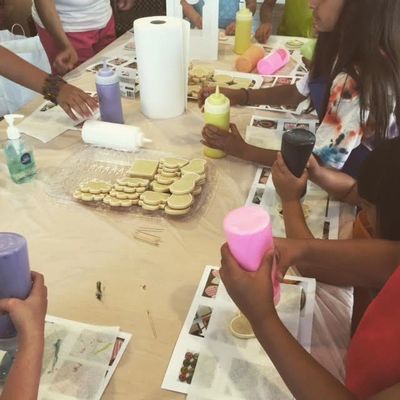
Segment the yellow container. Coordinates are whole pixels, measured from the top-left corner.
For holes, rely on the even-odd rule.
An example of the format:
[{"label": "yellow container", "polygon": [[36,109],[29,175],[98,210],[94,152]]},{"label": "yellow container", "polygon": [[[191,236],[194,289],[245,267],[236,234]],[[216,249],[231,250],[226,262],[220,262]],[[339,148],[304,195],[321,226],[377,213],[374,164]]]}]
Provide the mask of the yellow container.
[{"label": "yellow container", "polygon": [[[226,96],[219,92],[219,88],[217,85],[216,92],[211,95],[205,100],[204,109],[204,115],[205,123],[213,125],[224,130],[229,131],[230,117],[230,100]],[[221,158],[226,155],[223,151],[205,146],[203,152],[205,156],[212,158]]]},{"label": "yellow container", "polygon": [[251,39],[253,18],[252,14],[250,10],[246,8],[241,8],[236,14],[236,22],[235,37],[234,52],[240,55],[244,53],[251,45]]}]

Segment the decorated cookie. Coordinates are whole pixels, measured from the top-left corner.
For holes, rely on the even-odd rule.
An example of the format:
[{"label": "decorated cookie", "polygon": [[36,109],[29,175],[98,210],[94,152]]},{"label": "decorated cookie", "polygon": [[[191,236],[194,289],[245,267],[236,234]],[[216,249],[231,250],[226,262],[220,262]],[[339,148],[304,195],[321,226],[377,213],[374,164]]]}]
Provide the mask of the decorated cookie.
[{"label": "decorated cookie", "polygon": [[172,184],[169,189],[171,193],[180,195],[189,193],[193,192],[196,186],[196,181],[200,180],[200,176],[198,174],[192,173],[188,173],[183,176],[177,181]]},{"label": "decorated cookie", "polygon": [[170,157],[162,159],[161,159],[160,163],[163,167],[164,168],[180,168],[187,164],[188,164],[189,161],[185,159],[181,158],[175,158]]},{"label": "decorated cookie", "polygon": [[153,160],[136,160],[127,172],[128,177],[129,176],[136,177],[153,179],[157,171],[159,163],[159,161]]},{"label": "decorated cookie", "polygon": [[140,195],[140,200],[148,205],[154,205],[165,204],[165,203],[170,196],[169,194],[158,192],[150,191],[146,191]]},{"label": "decorated cookie", "polygon": [[135,187],[146,187],[149,185],[149,181],[150,180],[141,178],[133,177],[122,177],[124,178],[117,179],[117,183],[122,186]]},{"label": "decorated cookie", "polygon": [[251,79],[247,78],[235,77],[234,80],[234,84],[241,85],[242,85],[243,88],[249,88],[252,83],[253,83]]},{"label": "decorated cookie", "polygon": [[122,191],[118,191],[114,189],[112,189],[109,194],[111,194],[109,195],[118,199],[132,199],[130,200],[138,199],[139,197],[139,193],[127,193]]},{"label": "decorated cookie", "polygon": [[129,207],[133,205],[138,203],[138,200],[126,199],[119,199],[109,195],[106,195],[103,200],[104,203],[109,205],[113,207]]},{"label": "decorated cookie", "polygon": [[285,45],[288,49],[296,49],[301,47],[304,43],[303,41],[297,39],[293,39],[286,42]]},{"label": "decorated cookie", "polygon": [[232,319],[230,323],[230,328],[231,332],[234,336],[239,338],[242,339],[246,339],[252,338],[256,337],[251,326],[249,322],[246,317],[242,314],[239,314]]},{"label": "decorated cookie", "polygon": [[79,185],[79,190],[86,193],[98,194],[103,193],[107,193],[111,190],[112,186],[111,183],[105,181],[94,179],[89,181],[83,182]]},{"label": "decorated cookie", "polygon": [[181,210],[189,208],[192,205],[193,201],[193,196],[189,193],[181,195],[173,194],[167,199],[167,204],[169,208],[177,210]]},{"label": "decorated cookie", "polygon": [[161,192],[164,193],[169,191],[170,185],[171,184],[165,184],[159,183],[159,182],[155,180],[150,185],[153,191],[157,192]]},{"label": "decorated cookie", "polygon": [[218,75],[214,75],[213,80],[219,85],[221,85],[229,83],[233,81],[233,80],[232,76],[228,75],[220,74],[216,74]]},{"label": "decorated cookie", "polygon": [[181,168],[181,172],[183,176],[184,175],[188,173],[195,173],[199,175],[203,175],[205,173],[206,161],[207,160],[201,159],[192,159],[188,164]]},{"label": "decorated cookie", "polygon": [[81,200],[87,202],[92,202],[100,201],[104,198],[105,194],[99,193],[101,194],[96,194],[83,192],[79,190],[77,190],[73,193],[73,197],[78,200]]},{"label": "decorated cookie", "polygon": [[184,215],[188,213],[191,209],[191,207],[189,207],[185,209],[173,209],[167,206],[165,206],[164,210],[166,214],[171,215],[177,216],[180,215]]}]

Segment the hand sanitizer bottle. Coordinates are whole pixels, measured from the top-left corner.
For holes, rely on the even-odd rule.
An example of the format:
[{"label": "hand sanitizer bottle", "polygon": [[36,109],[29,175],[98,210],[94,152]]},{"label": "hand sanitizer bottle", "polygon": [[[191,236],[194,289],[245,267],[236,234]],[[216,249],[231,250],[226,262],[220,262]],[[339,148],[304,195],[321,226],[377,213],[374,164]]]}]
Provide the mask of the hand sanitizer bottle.
[{"label": "hand sanitizer bottle", "polygon": [[23,118],[23,115],[14,114],[4,115],[4,117],[8,125],[7,134],[8,139],[4,149],[9,172],[12,179],[15,183],[24,183],[30,181],[36,172],[36,165],[32,147],[23,140],[18,129],[14,124],[14,118]]},{"label": "hand sanitizer bottle", "polygon": [[[223,94],[219,92],[219,88],[217,85],[215,93],[206,98],[204,108],[204,115],[205,123],[208,124],[213,125],[226,131],[229,131],[230,119],[230,99]],[[204,146],[204,155],[205,155],[211,158],[221,158],[226,155],[223,151]]]}]

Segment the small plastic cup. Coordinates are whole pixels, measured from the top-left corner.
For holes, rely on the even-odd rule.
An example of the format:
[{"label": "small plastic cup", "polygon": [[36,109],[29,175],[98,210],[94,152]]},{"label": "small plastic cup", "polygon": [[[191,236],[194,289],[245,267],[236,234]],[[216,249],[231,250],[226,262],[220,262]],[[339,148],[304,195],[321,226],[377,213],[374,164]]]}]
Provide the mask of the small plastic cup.
[{"label": "small plastic cup", "polygon": [[[258,271],[265,253],[267,251],[273,247],[273,241],[271,219],[267,211],[259,206],[245,206],[233,210],[227,214],[224,220],[224,229],[229,248],[235,258],[243,269],[250,271]],[[272,277],[274,292],[274,301],[275,305],[279,302],[280,296],[280,284],[276,274],[276,265],[275,261],[272,270]]]}]

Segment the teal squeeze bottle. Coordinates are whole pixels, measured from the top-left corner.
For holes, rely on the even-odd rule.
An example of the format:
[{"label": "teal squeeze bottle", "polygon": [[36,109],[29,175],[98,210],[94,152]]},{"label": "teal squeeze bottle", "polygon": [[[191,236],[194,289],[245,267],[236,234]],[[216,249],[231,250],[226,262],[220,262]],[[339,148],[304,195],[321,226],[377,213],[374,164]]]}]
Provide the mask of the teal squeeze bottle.
[{"label": "teal squeeze bottle", "polygon": [[36,172],[36,166],[33,154],[33,148],[23,140],[17,127],[14,126],[14,118],[23,118],[23,115],[13,114],[3,116],[8,124],[7,133],[8,140],[5,146],[5,155],[7,164],[11,178],[16,183],[22,183],[30,181]]}]

